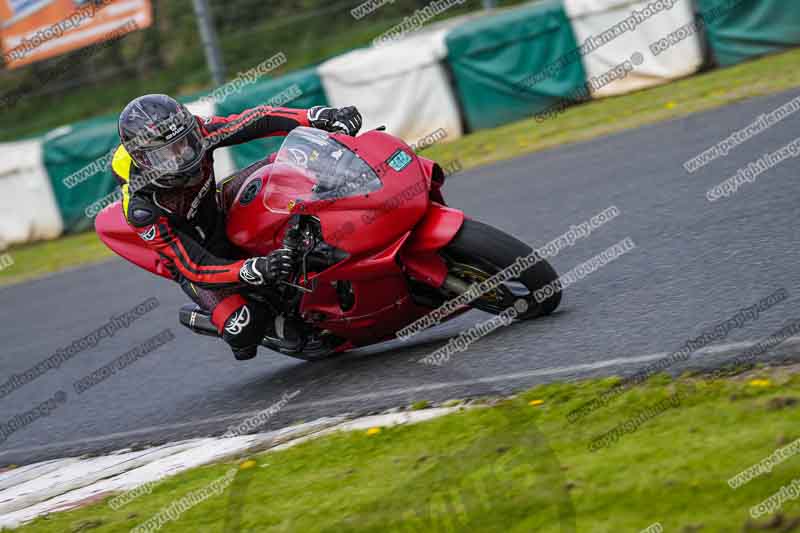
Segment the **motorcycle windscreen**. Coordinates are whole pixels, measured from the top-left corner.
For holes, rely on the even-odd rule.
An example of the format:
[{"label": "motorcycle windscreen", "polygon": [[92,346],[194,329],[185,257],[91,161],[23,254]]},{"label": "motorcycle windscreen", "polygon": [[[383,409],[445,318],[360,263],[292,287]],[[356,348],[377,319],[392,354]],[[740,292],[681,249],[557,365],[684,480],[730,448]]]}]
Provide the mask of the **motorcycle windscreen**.
[{"label": "motorcycle windscreen", "polygon": [[272,165],[265,189],[264,200],[265,206],[268,210],[279,213],[289,213],[297,203],[305,202],[328,201],[374,192],[382,188],[382,182],[372,168],[354,152],[338,142],[328,133],[321,130],[303,127],[294,129],[285,139]]}]

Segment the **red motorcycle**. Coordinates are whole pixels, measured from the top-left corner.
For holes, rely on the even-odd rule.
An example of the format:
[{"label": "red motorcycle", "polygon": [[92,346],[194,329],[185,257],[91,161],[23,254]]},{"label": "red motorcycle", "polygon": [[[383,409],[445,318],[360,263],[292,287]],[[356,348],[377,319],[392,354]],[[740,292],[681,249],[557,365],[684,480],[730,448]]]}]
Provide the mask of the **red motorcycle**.
[{"label": "red motorcycle", "polygon": [[[277,153],[244,184],[228,217],[227,234],[231,242],[243,251],[243,257],[262,256],[280,247],[292,250],[298,259],[298,271],[290,280],[272,288],[244,288],[252,302],[269,307],[276,317],[273,335],[264,337],[263,346],[300,359],[318,360],[351,348],[370,345],[395,338],[396,333],[468,289],[472,283],[484,281],[534,250],[522,242],[488,225],[466,218],[463,212],[446,206],[441,191],[446,176],[439,164],[419,156],[402,140],[377,129],[355,137],[303,127],[292,130]],[[538,304],[533,293],[558,278],[555,270],[541,257],[534,265],[452,313],[447,320],[473,307],[494,314],[501,313],[523,297],[529,308],[517,318],[528,319],[552,313],[560,303],[560,291]],[[96,229],[102,240],[117,254],[150,272],[172,279],[158,255],[149,249],[126,222],[119,203],[107,207],[96,219]],[[219,337],[208,312],[189,304],[179,314],[181,323],[197,333]]]}]

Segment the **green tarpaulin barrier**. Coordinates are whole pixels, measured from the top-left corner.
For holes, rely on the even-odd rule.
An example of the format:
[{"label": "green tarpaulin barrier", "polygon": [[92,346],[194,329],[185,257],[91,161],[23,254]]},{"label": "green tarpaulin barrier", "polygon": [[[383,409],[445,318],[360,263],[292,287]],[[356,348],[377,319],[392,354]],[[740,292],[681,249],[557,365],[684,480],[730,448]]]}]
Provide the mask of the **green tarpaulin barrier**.
[{"label": "green tarpaulin barrier", "polygon": [[800,44],[800,2],[796,0],[697,0],[697,8],[705,23],[707,38],[714,58],[719,66],[730,66],[760,56],[780,52]]},{"label": "green tarpaulin barrier", "polygon": [[50,177],[57,202],[63,218],[65,232],[71,233],[88,230],[93,227],[93,212],[86,212],[94,203],[112,193],[117,185],[111,171],[110,164],[113,151],[118,145],[117,116],[105,116],[74,124],[65,128],[64,133],[55,130],[46,137],[43,148],[45,166]]},{"label": "green tarpaulin barrier", "polygon": [[[239,93],[231,95],[217,104],[217,115],[226,116],[239,113],[246,109],[266,104],[294,108],[307,108],[316,105],[329,105],[321,81],[314,68],[309,68],[274,79],[264,80],[245,88]],[[273,137],[232,147],[232,153],[235,165],[241,169],[277,150],[283,141],[283,137]]]},{"label": "green tarpaulin barrier", "polygon": [[470,21],[456,28],[447,36],[448,60],[467,123],[472,130],[492,127],[525,118],[554,106],[586,85],[586,76],[577,47],[576,38],[560,0],[544,0],[539,2]]}]

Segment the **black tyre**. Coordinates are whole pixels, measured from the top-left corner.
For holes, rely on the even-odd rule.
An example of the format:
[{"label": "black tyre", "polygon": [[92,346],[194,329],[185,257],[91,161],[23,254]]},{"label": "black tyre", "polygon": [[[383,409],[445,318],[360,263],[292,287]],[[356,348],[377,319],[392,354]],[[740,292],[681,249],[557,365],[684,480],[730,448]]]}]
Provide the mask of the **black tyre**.
[{"label": "black tyre", "polygon": [[[534,251],[531,247],[517,239],[489,225],[473,220],[467,219],[453,241],[442,251],[442,255],[447,263],[450,274],[470,284],[484,281],[514,263],[518,258],[530,256]],[[540,303],[536,301],[534,295],[538,290],[558,280],[558,274],[546,260],[541,258],[517,277],[504,282],[495,289],[484,294],[472,302],[471,306],[496,315],[509,308],[521,297],[528,303],[528,310],[518,318],[528,319],[552,313],[558,306],[561,300],[561,291],[555,290],[551,296]]]}]

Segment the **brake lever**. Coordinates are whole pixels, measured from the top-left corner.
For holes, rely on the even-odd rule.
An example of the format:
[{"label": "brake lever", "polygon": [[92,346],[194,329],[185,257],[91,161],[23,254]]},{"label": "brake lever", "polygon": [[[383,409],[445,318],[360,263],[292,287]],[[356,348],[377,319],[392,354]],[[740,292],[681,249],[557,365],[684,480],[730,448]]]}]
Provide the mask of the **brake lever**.
[{"label": "brake lever", "polygon": [[[301,276],[305,283],[309,283],[307,268],[307,258],[313,248],[314,247],[307,249],[302,258]],[[310,293],[314,292],[314,288],[308,288],[285,280],[281,280],[280,283],[287,286],[291,287],[306,293]]]},{"label": "brake lever", "polygon": [[282,280],[280,283],[287,286],[294,288],[303,292],[310,293],[314,293],[313,289],[311,289],[286,281]]}]

